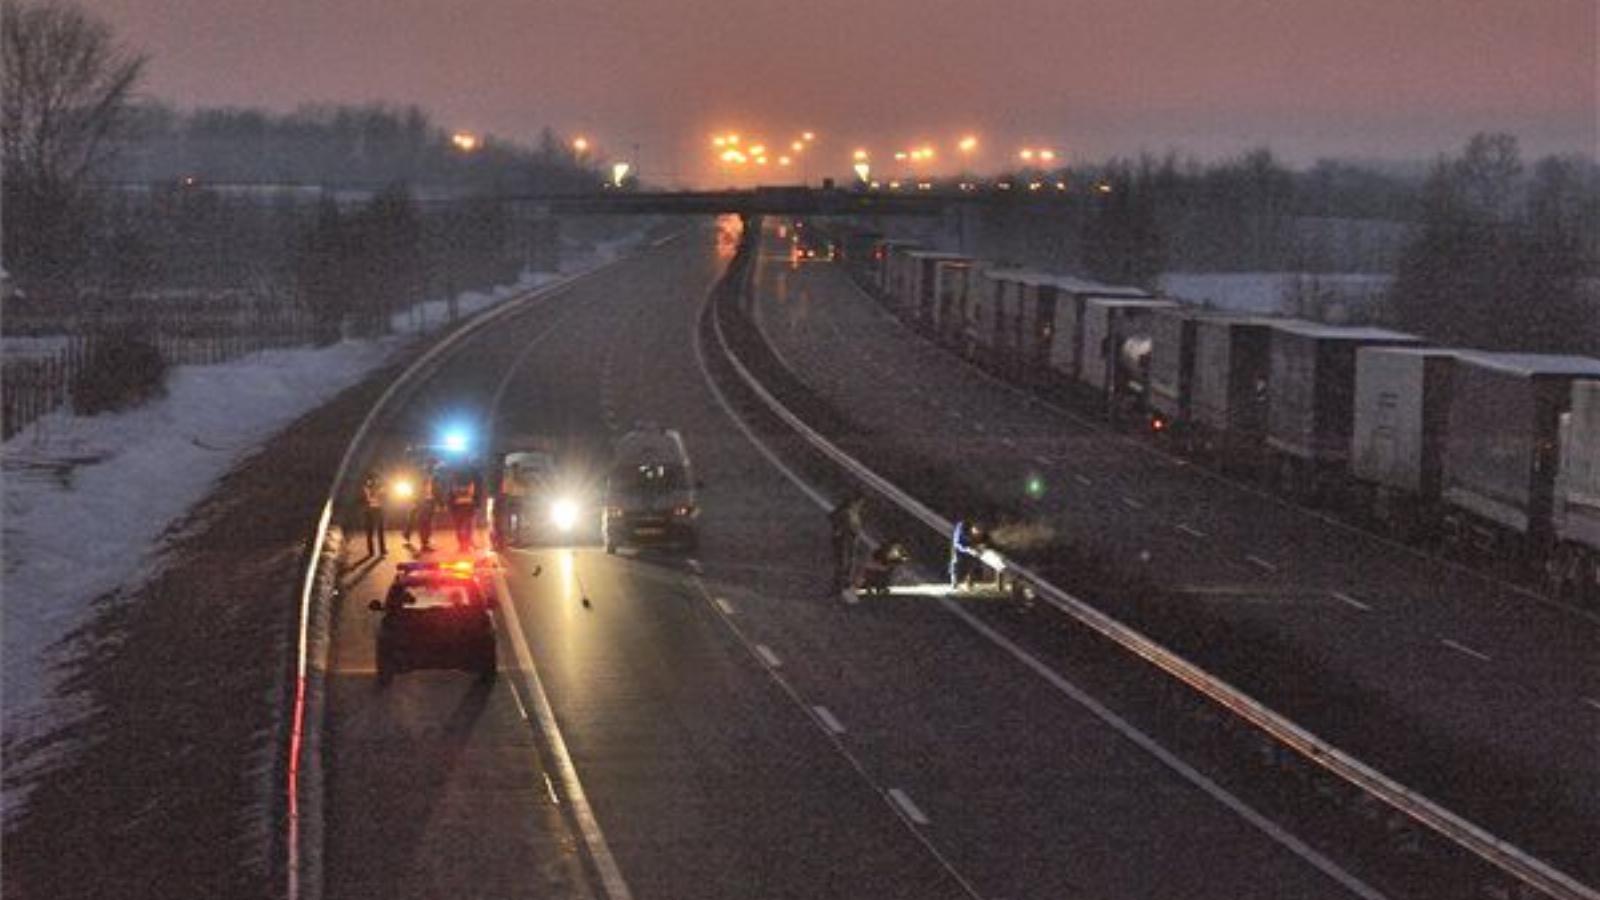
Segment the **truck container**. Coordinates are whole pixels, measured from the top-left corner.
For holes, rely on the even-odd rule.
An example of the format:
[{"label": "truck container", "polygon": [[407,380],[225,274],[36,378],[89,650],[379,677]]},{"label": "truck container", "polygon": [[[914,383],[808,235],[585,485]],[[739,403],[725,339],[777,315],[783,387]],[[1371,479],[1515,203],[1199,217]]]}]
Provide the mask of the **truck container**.
[{"label": "truck container", "polygon": [[1195,318],[1195,350],[1190,397],[1189,431],[1193,433],[1197,447],[1230,464],[1248,461],[1264,446],[1267,416],[1271,326],[1273,320],[1243,316],[1209,316]]},{"label": "truck container", "polygon": [[1159,431],[1171,429],[1184,430],[1190,417],[1198,311],[1191,305],[1152,310],[1150,324],[1152,346],[1150,359],[1148,399],[1154,428]]},{"label": "truck container", "polygon": [[1297,478],[1300,466],[1345,466],[1350,455],[1354,419],[1355,353],[1365,346],[1416,346],[1424,343],[1416,336],[1378,328],[1328,325],[1294,320],[1277,321],[1272,328],[1267,437],[1269,446],[1283,456],[1286,477]]},{"label": "truck container", "polygon": [[1082,381],[1106,403],[1112,413],[1128,411],[1127,407],[1143,406],[1152,343],[1151,322],[1155,311],[1178,307],[1174,301],[1152,299],[1089,297],[1085,301],[1082,334]]},{"label": "truck container", "polygon": [[1362,505],[1379,525],[1402,537],[1419,540],[1430,536],[1438,517],[1438,502],[1453,369],[1457,351],[1448,348],[1379,346],[1362,347],[1356,353],[1356,384],[1349,470],[1361,495]]},{"label": "truck container", "polygon": [[1084,335],[1085,305],[1092,298],[1150,299],[1150,294],[1138,288],[1102,285],[1063,277],[1057,282],[1051,319],[1049,352],[1045,364],[1049,374],[1055,380],[1074,387],[1082,383],[1085,351]]},{"label": "truck container", "polygon": [[[1451,510],[1455,534],[1479,547],[1508,549],[1520,555],[1547,553],[1554,536],[1552,512],[1562,443],[1561,424],[1574,398],[1573,383],[1580,379],[1600,379],[1600,359],[1561,355],[1488,353],[1460,352],[1452,382],[1441,484],[1441,498]],[[1590,448],[1574,448],[1574,482],[1581,486]],[[1568,442],[1575,427],[1568,415]]]},{"label": "truck container", "polygon": [[1557,543],[1547,568],[1547,584],[1554,596],[1593,608],[1600,607],[1600,380],[1580,379],[1572,383],[1568,411],[1563,414],[1560,425],[1560,456],[1552,510],[1552,523]]},{"label": "truck container", "polygon": [[1350,466],[1352,476],[1390,492],[1406,493],[1428,501],[1438,499],[1453,367],[1458,351],[1446,348],[1379,346],[1360,347],[1356,355],[1356,380]]},{"label": "truck container", "polygon": [[894,302],[898,277],[898,269],[903,263],[903,257],[906,252],[922,247],[918,242],[898,239],[887,239],[879,242],[875,250],[876,272],[876,285],[880,292]]},{"label": "truck container", "polygon": [[911,321],[926,329],[937,330],[940,313],[939,302],[940,282],[946,279],[952,267],[971,265],[975,261],[971,257],[960,254],[926,250],[913,250],[906,253],[908,270],[907,277],[907,289],[903,307]]}]

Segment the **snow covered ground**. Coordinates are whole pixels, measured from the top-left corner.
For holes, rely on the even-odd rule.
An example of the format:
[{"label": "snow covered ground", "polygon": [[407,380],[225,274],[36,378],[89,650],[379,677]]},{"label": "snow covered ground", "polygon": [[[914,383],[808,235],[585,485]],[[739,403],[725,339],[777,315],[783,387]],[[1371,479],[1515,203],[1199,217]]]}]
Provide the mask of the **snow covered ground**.
[{"label": "snow covered ground", "polygon": [[[416,330],[430,331],[445,325],[448,305],[441,299],[395,316],[397,336],[343,342],[327,347],[268,350],[214,366],[179,366],[170,371],[164,398],[124,413],[79,418],[61,410],[45,416],[0,445],[0,470],[3,474],[3,613],[0,617],[4,736],[7,743],[39,733],[74,716],[72,700],[56,696],[57,666],[75,650],[64,641],[94,614],[94,600],[120,587],[137,585],[156,563],[165,532],[211,491],[217,480],[283,427],[380,367]],[[642,231],[601,245],[563,265],[563,275],[525,273],[520,282],[485,293],[467,292],[457,299],[459,312],[466,316],[531,288],[610,261],[644,238]],[[18,798],[7,797],[8,811]]]},{"label": "snow covered ground", "polygon": [[1162,276],[1161,290],[1165,295],[1226,310],[1267,314],[1302,314],[1290,301],[1299,285],[1324,293],[1326,302],[1343,306],[1347,310],[1353,310],[1379,299],[1392,279],[1386,274],[1351,273],[1314,274],[1287,272],[1253,272],[1191,273],[1173,272]]}]

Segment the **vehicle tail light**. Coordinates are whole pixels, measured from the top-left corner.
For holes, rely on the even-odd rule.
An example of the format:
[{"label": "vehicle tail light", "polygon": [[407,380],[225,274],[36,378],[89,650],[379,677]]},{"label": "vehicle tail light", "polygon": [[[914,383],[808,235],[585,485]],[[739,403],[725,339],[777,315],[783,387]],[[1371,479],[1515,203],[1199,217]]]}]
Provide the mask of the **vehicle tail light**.
[{"label": "vehicle tail light", "polygon": [[694,506],[687,504],[681,504],[674,507],[672,512],[675,517],[684,518],[691,516],[694,511]]}]

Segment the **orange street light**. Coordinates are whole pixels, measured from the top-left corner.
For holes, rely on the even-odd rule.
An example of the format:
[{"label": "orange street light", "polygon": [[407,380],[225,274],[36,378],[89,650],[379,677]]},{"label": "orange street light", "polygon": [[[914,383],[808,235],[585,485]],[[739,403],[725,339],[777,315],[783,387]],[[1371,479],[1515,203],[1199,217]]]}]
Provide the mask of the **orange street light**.
[{"label": "orange street light", "polygon": [[1025,161],[1032,161],[1035,156],[1035,151],[1030,148],[1023,148],[1019,153],[1020,158]]},{"label": "orange street light", "polygon": [[464,152],[473,152],[481,146],[481,139],[477,136],[469,132],[463,131],[458,131],[451,135],[452,144],[458,149]]},{"label": "orange street light", "polygon": [[864,149],[856,149],[853,153],[853,159],[856,161],[864,161],[868,159],[868,152]]},{"label": "orange street light", "polygon": [[791,150],[796,153],[803,151],[805,144],[801,141],[798,140],[791,143]]},{"label": "orange street light", "polygon": [[1056,154],[1054,150],[1048,149],[1039,150],[1039,158],[1041,161],[1048,162],[1055,160]]},{"label": "orange street light", "polygon": [[811,131],[805,131],[802,135],[802,139],[807,142],[812,142],[815,138],[815,134]]},{"label": "orange street light", "polygon": [[959,150],[966,154],[970,154],[975,151],[978,143],[976,137],[969,135],[963,137],[958,144]]},{"label": "orange street light", "polygon": [[576,153],[581,154],[588,150],[590,145],[589,141],[584,136],[577,136],[572,142],[572,147]]},{"label": "orange street light", "polygon": [[790,156],[786,155],[778,156],[778,165],[785,167],[790,166],[792,161]]}]

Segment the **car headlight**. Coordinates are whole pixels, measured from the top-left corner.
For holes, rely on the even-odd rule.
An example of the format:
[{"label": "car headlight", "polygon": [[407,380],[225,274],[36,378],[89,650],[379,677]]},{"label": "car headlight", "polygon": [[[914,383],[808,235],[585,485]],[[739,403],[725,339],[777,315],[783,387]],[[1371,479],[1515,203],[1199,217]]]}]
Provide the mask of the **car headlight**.
[{"label": "car headlight", "polygon": [[550,508],[550,518],[553,525],[561,531],[570,531],[577,524],[579,517],[579,505],[567,497],[553,501]]}]

